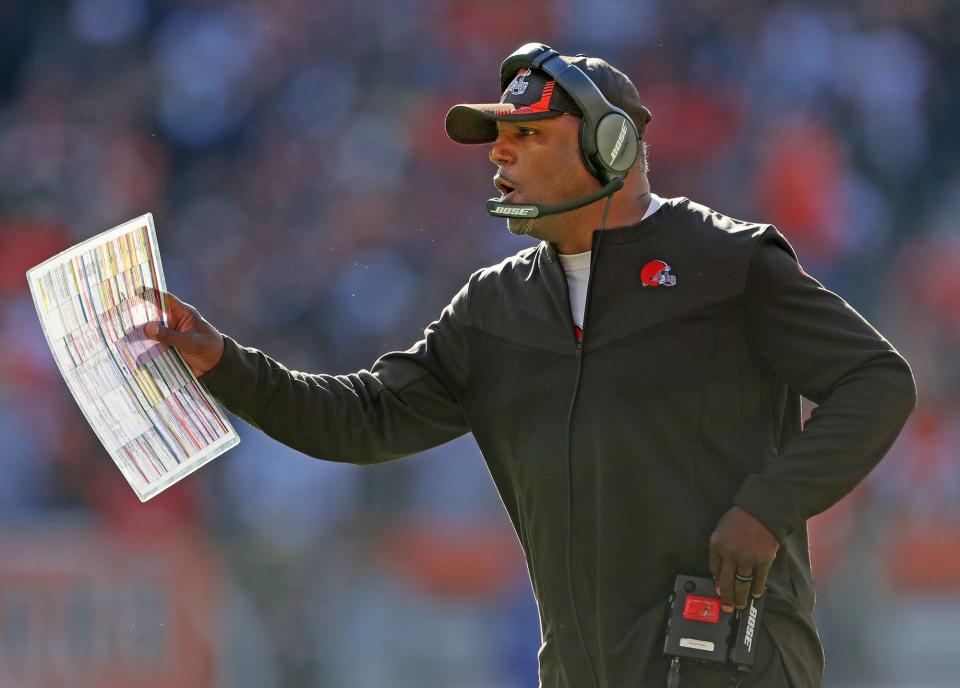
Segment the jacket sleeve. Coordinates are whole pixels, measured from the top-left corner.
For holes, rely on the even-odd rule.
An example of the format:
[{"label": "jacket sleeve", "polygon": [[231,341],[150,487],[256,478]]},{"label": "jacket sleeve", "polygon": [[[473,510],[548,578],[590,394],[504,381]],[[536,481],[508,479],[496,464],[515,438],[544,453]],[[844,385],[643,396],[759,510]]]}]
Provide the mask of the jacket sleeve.
[{"label": "jacket sleeve", "polygon": [[256,349],[243,347],[225,335],[223,356],[217,366],[199,379],[227,409],[279,441],[299,451],[318,458],[364,464],[390,460],[438,445],[470,431],[457,400],[465,382],[467,357],[465,333],[466,286],[426,330],[422,339],[405,352],[391,352],[378,359],[371,369],[347,375],[311,374],[290,370]]},{"label": "jacket sleeve", "polygon": [[772,226],[764,233],[754,255],[745,286],[745,310],[747,337],[754,355],[759,357],[763,366],[795,392],[818,404],[802,431],[781,447],[780,454],[760,472],[747,477],[733,501],[763,523],[781,540],[802,525],[806,519],[830,507],[855,487],[884,456],[903,426],[916,403],[916,389],[911,369],[890,343],[842,299],[802,271],[788,242]]}]

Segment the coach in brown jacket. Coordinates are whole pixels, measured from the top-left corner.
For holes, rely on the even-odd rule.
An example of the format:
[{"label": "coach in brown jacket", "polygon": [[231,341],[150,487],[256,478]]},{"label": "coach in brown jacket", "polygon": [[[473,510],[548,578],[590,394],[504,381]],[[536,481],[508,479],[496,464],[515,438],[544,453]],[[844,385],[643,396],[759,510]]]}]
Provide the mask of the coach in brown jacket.
[{"label": "coach in brown jacket", "polygon": [[[411,349],[382,356],[369,371],[337,376],[292,372],[263,354],[222,336],[192,308],[169,296],[169,326],[147,326],[150,336],[178,348],[203,383],[227,408],[280,441],[318,458],[366,464],[392,460],[473,432],[523,547],[541,617],[540,681],[543,688],[624,688],[664,686],[667,664],[662,652],[666,601],[677,573],[714,576],[726,608],[744,607],[750,594],[767,596],[756,666],[742,686],[812,688],[821,684],[823,655],[812,617],[814,602],[805,520],[845,496],[886,453],[915,404],[915,385],[907,362],[856,311],[802,270],[791,247],[774,227],[734,220],[684,198],[660,199],[650,195],[642,143],[621,192],[568,212],[508,222],[512,231],[531,235],[542,242],[474,275]],[[581,117],[549,76],[534,69],[516,77],[497,106],[457,106],[447,118],[447,132],[458,142],[488,142],[503,202],[556,204],[596,192],[604,181],[588,171],[581,155]],[[630,114],[640,136],[649,116],[628,78],[599,59],[562,58],[588,75],[611,104]],[[588,252],[590,272],[581,328],[575,329],[567,277],[558,257]],[[728,686],[730,674],[685,667],[681,686]],[[800,395],[819,404],[801,428]]]}]

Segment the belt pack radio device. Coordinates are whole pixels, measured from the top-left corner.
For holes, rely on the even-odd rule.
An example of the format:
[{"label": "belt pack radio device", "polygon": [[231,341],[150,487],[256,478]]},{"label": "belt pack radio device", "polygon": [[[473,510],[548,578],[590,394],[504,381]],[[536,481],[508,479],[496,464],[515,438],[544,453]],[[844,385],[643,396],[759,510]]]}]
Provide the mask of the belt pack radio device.
[{"label": "belt pack radio device", "polygon": [[664,648],[664,654],[671,658],[671,663],[667,686],[671,688],[679,684],[680,659],[720,668],[736,668],[739,676],[753,668],[765,597],[755,599],[751,596],[744,610],[724,612],[712,578],[678,575],[671,596]]}]

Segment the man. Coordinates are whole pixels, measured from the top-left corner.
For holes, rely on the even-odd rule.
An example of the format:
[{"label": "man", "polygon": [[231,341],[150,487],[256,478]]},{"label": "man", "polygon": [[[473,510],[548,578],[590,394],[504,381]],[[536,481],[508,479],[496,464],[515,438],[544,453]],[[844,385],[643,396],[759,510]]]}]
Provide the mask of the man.
[{"label": "man", "polygon": [[[766,596],[755,665],[742,686],[810,688],[821,683],[822,651],[812,619],[814,597],[804,520],[834,504],[865,476],[889,448],[916,402],[911,370],[895,349],[849,306],[802,271],[789,244],[773,226],[739,222],[683,198],[663,199],[650,193],[642,135],[650,116],[629,78],[600,59],[561,57],[544,46],[529,43],[503,63],[500,103],[456,106],[447,115],[446,132],[459,143],[487,143],[502,197],[488,202],[490,212],[508,217],[509,230],[541,239],[539,244],[475,274],[410,350],[386,354],[368,371],[338,376],[297,373],[217,332],[194,309],[169,296],[170,326],[148,325],[148,335],[180,349],[189,366],[227,408],[281,441],[316,457],[364,464],[389,460],[474,432],[524,550],[541,617],[540,681],[543,688],[611,688],[664,685],[669,662],[662,652],[667,599],[677,574],[713,576],[725,610],[744,609],[750,597]],[[684,666],[680,686],[728,686],[735,672]],[[801,432],[800,394],[819,404]]]}]

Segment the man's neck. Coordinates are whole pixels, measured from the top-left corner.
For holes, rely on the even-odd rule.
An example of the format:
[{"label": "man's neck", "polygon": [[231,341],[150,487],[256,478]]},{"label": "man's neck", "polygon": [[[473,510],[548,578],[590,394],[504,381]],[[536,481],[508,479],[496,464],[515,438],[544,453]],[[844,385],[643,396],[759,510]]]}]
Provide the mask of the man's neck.
[{"label": "man's neck", "polygon": [[603,206],[607,203],[607,199],[603,199],[595,204],[597,208],[586,222],[582,223],[576,232],[569,237],[554,243],[557,252],[561,254],[570,254],[581,253],[592,250],[593,235],[597,228],[624,227],[639,223],[644,216],[651,201],[651,196],[648,185],[638,197],[630,197],[616,198],[622,194],[630,193],[630,189],[625,189],[615,194],[610,200],[610,207],[604,222],[603,219]]}]

